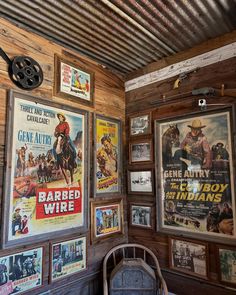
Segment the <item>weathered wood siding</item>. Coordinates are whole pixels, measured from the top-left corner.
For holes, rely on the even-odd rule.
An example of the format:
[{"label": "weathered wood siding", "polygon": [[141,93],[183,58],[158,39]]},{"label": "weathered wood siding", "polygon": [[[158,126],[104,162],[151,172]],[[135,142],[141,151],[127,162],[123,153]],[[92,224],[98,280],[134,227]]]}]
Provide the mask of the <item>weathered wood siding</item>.
[{"label": "weathered wood siding", "polygon": [[[236,88],[236,58],[233,58],[199,69],[196,73],[190,74],[189,78],[183,81],[178,89],[173,90],[174,83],[177,77],[175,77],[145,86],[126,93],[126,113],[127,147],[130,140],[128,133],[129,116],[137,114],[140,112],[151,111],[152,115],[152,128],[154,124],[154,120],[180,116],[182,115],[200,111],[198,104],[199,97],[193,96],[189,96],[169,103],[161,106],[151,104],[156,100],[159,100],[164,95],[168,98],[169,96],[184,93],[191,91],[195,88],[208,87],[212,87],[220,89],[222,84],[225,84],[225,88]],[[128,226],[129,242],[135,242],[140,243],[150,248],[157,255],[169,288],[173,292],[181,295],[208,294],[235,294],[236,290],[228,289],[219,284],[216,264],[215,243],[209,243],[209,252],[210,280],[206,281],[179,274],[168,269],[168,235],[158,233],[154,230],[141,229],[136,227]],[[141,196],[131,194],[127,196],[127,200],[128,204],[138,202],[150,204],[156,202],[156,196]],[[207,104],[227,104],[236,103],[236,98],[230,98],[226,97],[211,97],[207,98]],[[127,169],[134,168],[140,169],[144,166],[134,165],[127,165]],[[219,109],[223,106],[208,106],[206,110]],[[145,168],[155,168],[154,163],[149,165],[145,164]],[[224,243],[224,240],[219,239],[219,243]],[[139,71],[140,76],[146,72]],[[151,136],[154,140],[154,131]],[[154,220],[156,220],[156,216],[153,216]],[[128,156],[128,148],[127,150],[127,158]],[[128,221],[129,219],[129,211],[128,213]]]},{"label": "weathered wood siding", "polygon": [[[86,58],[79,55],[36,35],[21,29],[0,18],[0,44],[4,51],[8,54],[10,58],[21,55],[29,56],[35,59],[42,67],[44,74],[44,80],[42,85],[38,88],[32,91],[24,93],[43,98],[48,98],[56,102],[76,108],[84,109],[90,111],[90,137],[91,141],[89,145],[90,151],[90,157],[92,160],[92,140],[93,136],[92,119],[93,112],[122,120],[123,134],[123,145],[125,144],[124,127],[125,113],[124,82],[118,77],[109,72],[100,65]],[[125,224],[125,236],[121,239],[111,239],[93,246],[88,241],[88,272],[81,274],[77,274],[49,285],[49,249],[50,235],[44,244],[46,249],[45,258],[43,288],[28,293],[33,294],[39,294],[40,291],[45,291],[50,290],[50,294],[72,294],[91,295],[102,294],[102,282],[100,273],[102,260],[106,253],[114,246],[127,240],[126,221]],[[53,96],[54,72],[54,53],[61,55],[67,55],[72,61],[77,60],[82,63],[90,70],[95,73],[94,107],[93,108],[82,105],[78,103]],[[4,165],[4,156],[6,121],[8,90],[13,89],[20,90],[16,88],[9,78],[7,71],[7,65],[4,60],[0,58],[0,145],[0,195],[2,200],[2,192]],[[0,250],[0,256],[10,253],[14,253],[16,249]],[[41,243],[17,248],[17,251],[34,247],[43,244]],[[92,181],[93,174],[92,169],[88,169],[91,173],[90,177]],[[91,190],[89,198],[93,198],[93,191]],[[76,235],[70,237],[76,237]]]}]

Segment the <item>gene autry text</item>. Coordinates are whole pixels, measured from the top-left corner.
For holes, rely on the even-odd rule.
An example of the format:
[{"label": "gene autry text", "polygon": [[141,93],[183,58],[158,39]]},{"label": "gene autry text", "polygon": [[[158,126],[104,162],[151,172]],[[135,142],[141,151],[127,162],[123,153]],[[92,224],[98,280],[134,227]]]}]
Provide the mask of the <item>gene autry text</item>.
[{"label": "gene autry text", "polygon": [[164,171],[164,178],[198,178],[208,178],[210,173],[210,170],[196,170],[188,171],[187,169],[183,174],[181,170],[166,170],[168,171]]}]

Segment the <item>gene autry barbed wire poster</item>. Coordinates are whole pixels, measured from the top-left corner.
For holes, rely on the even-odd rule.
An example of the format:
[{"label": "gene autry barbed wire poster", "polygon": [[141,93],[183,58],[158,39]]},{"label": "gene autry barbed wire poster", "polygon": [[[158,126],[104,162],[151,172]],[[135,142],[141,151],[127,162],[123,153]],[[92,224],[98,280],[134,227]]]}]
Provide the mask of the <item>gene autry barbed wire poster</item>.
[{"label": "gene autry barbed wire poster", "polygon": [[84,223],[85,169],[85,117],[84,113],[78,113],[71,110],[63,110],[58,107],[46,105],[36,100],[32,101],[25,99],[22,94],[20,98],[16,95],[13,102],[12,121],[12,140],[10,148],[12,153],[9,160],[11,168],[8,174],[9,180],[9,186],[6,190],[6,196],[9,201],[9,210],[8,221],[8,241],[22,240],[26,238],[71,228],[82,227]]},{"label": "gene autry barbed wire poster", "polygon": [[160,179],[159,202],[161,210],[161,220],[159,220],[159,229],[169,229],[186,233],[200,233],[206,236],[224,237],[235,238],[235,223],[234,225],[235,207],[233,176],[230,113],[229,111],[211,113],[195,115],[184,119],[171,119],[166,122],[156,122],[156,138],[159,143],[157,148],[158,170]]}]

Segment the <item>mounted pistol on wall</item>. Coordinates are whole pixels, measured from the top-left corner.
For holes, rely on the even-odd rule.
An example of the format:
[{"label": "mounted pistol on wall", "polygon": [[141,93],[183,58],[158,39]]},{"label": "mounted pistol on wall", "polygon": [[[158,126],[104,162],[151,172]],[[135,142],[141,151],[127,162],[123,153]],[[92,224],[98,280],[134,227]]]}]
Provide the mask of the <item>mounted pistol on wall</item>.
[{"label": "mounted pistol on wall", "polygon": [[42,84],[43,80],[43,72],[39,64],[32,58],[28,56],[17,56],[15,57],[11,60],[3,50],[4,49],[0,48],[0,56],[5,60],[8,65],[8,73],[10,78],[15,85],[21,89],[26,90],[31,90],[38,87]]},{"label": "mounted pistol on wall", "polygon": [[189,75],[192,73],[194,73],[198,71],[199,69],[199,67],[197,67],[193,69],[185,72],[181,73],[175,81],[174,84],[173,89],[179,88],[180,85],[183,80],[189,78]]}]

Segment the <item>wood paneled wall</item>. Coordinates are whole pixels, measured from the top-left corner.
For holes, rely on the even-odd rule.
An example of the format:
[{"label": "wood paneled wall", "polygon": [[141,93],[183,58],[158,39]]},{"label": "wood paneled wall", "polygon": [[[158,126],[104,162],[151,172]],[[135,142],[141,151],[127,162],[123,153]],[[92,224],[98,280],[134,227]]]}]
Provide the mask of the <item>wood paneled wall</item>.
[{"label": "wood paneled wall", "polygon": [[[176,117],[182,115],[201,111],[198,105],[198,100],[203,97],[190,96],[159,106],[152,103],[161,98],[165,95],[168,99],[169,96],[188,92],[194,89],[204,87],[212,87],[220,89],[222,84],[227,88],[236,88],[236,58],[232,58],[200,69],[195,73],[191,74],[188,79],[184,80],[178,89],[173,90],[173,86],[177,77],[175,77],[134,90],[126,93],[126,116],[127,146],[131,140],[128,135],[129,127],[129,117],[142,112],[152,112],[152,128],[155,120],[171,117]],[[219,284],[216,264],[215,249],[215,243],[209,243],[209,248],[210,280],[206,281],[194,278],[190,276],[171,271],[168,264],[168,235],[159,233],[154,230],[141,229],[129,225],[128,229],[129,237],[129,242],[135,242],[140,243],[148,247],[156,253],[163,271],[164,277],[166,278],[167,284],[170,290],[177,294],[185,295],[204,294],[235,294],[236,288],[234,290]],[[136,203],[140,202],[150,204],[156,202],[156,196],[143,196],[133,195],[127,195],[127,203]],[[236,103],[236,99],[227,97],[213,97],[207,98],[207,104],[231,104]],[[154,162],[153,164],[143,166],[137,165],[127,165],[128,169],[134,168],[138,169],[142,168],[155,168]],[[207,110],[219,109],[223,106],[208,106]],[[154,131],[151,136],[154,140]],[[224,244],[224,240],[218,242]],[[130,212],[128,210],[128,221]],[[152,217],[156,220],[156,215]],[[128,148],[127,150],[127,158],[128,156]]]},{"label": "wood paneled wall", "polygon": [[[29,56],[35,59],[42,67],[44,74],[44,80],[42,85],[38,88],[32,91],[25,93],[42,98],[48,98],[56,102],[76,108],[88,110],[90,113],[90,157],[92,160],[92,140],[93,136],[92,119],[93,112],[122,120],[123,134],[123,145],[125,145],[124,127],[125,115],[124,81],[111,73],[98,64],[90,60],[34,34],[21,29],[7,21],[0,19],[0,44],[4,51],[8,54],[10,58],[21,55]],[[61,280],[51,285],[48,284],[49,268],[49,246],[50,236],[44,244],[46,250],[45,256],[43,288],[34,292],[30,291],[29,294],[37,294],[44,291],[48,294],[47,290],[50,290],[50,294],[74,294],[93,295],[102,294],[102,282],[100,273],[102,260],[107,252],[114,246],[127,240],[126,221],[124,238],[110,239],[95,246],[89,244],[88,251],[88,271],[82,275],[78,274],[69,277],[65,280]],[[54,70],[54,54],[63,55],[72,60],[79,60],[87,68],[95,73],[94,108],[81,105],[78,103],[53,96]],[[2,193],[4,165],[4,156],[6,121],[7,106],[8,93],[9,89],[17,89],[8,77],[7,69],[7,65],[4,60],[0,57],[0,98],[1,102],[0,107],[0,177],[1,181],[0,186],[1,190],[0,193],[2,201]],[[15,252],[16,249],[0,250],[0,256]],[[28,249],[42,244],[34,244],[19,248],[18,246],[17,251]],[[93,178],[92,169],[88,169],[91,173],[90,178]],[[93,198],[93,190],[88,197]],[[126,217],[126,209],[124,213]],[[88,231],[88,237],[90,236]]]}]

